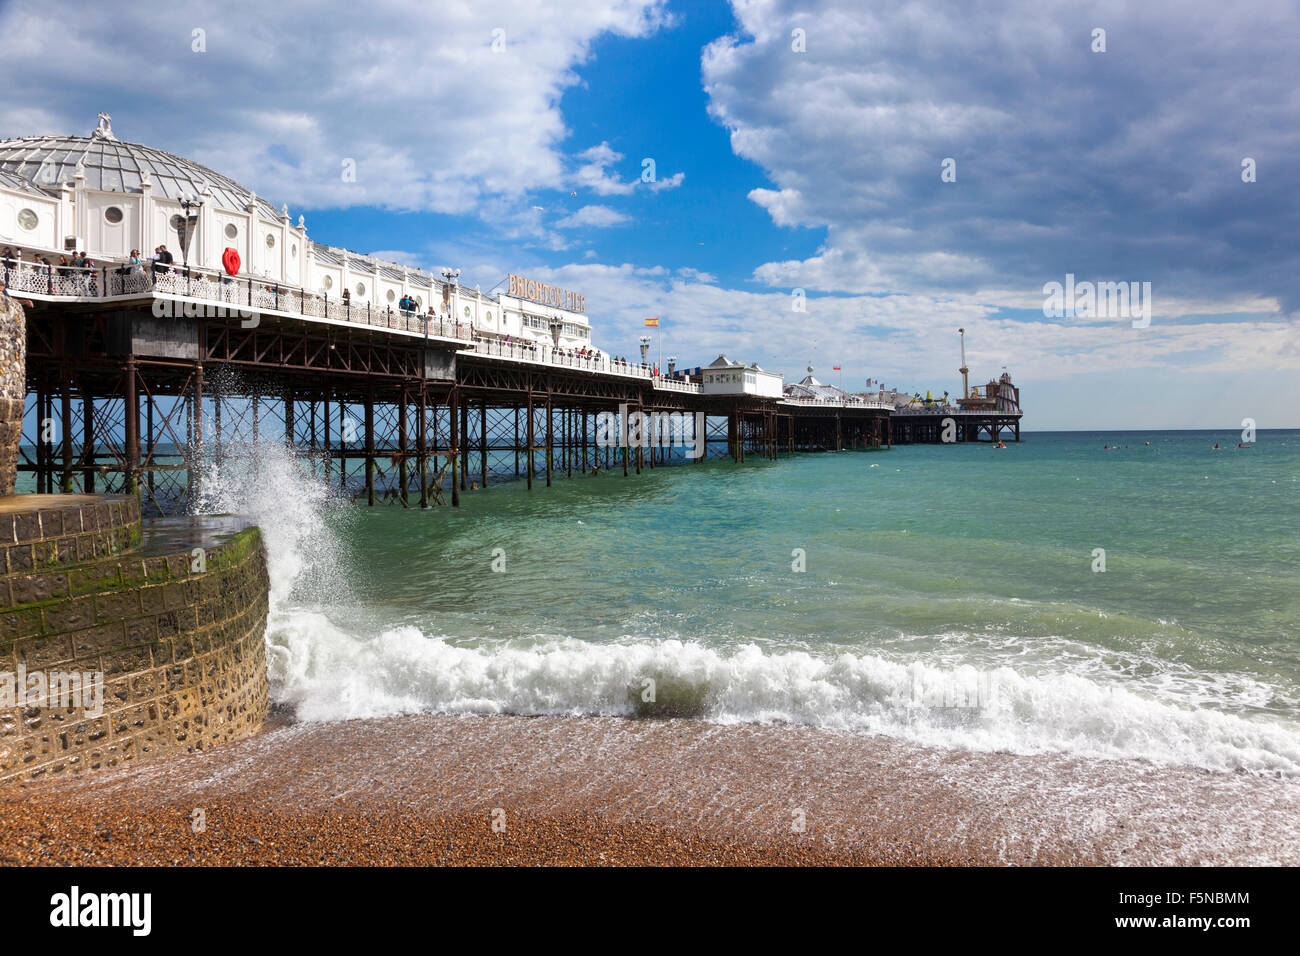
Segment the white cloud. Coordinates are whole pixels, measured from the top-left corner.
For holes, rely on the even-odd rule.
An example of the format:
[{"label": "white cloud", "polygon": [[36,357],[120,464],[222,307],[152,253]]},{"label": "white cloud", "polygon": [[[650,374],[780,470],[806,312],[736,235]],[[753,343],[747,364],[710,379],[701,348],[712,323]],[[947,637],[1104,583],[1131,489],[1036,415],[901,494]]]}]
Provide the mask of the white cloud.
[{"label": "white cloud", "polygon": [[655,192],[676,188],[681,185],[686,175],[681,171],[663,179],[657,177],[653,180],[643,180],[644,171],[651,168],[645,164],[653,161],[653,157],[644,158],[639,164],[637,177],[628,181],[622,180],[608,168],[621,162],[625,157],[611,148],[608,143],[603,142],[578,154],[577,158],[581,162],[574,174],[573,181],[579,190],[595,193],[602,196],[611,195],[630,195],[638,188],[643,186]]},{"label": "white cloud", "polygon": [[623,154],[617,153],[607,143],[603,143],[579,153],[577,158],[582,162],[575,172],[573,180],[579,190],[594,193],[601,196],[630,194],[635,189],[635,181],[623,182],[609,172],[607,168],[623,159]]},{"label": "white cloud", "polygon": [[602,228],[629,222],[631,218],[605,205],[587,205],[582,207],[576,212],[558,221],[556,225],[562,228],[574,228],[583,227]]},{"label": "white cloud", "polygon": [[684,172],[680,171],[670,176],[660,179],[660,178],[644,183],[650,190],[656,192],[678,188],[684,182],[685,176]]},{"label": "white cloud", "polygon": [[[1108,323],[1023,320],[999,316],[1001,302],[973,294],[812,296],[806,300],[806,312],[795,311],[788,291],[746,291],[720,287],[712,276],[689,269],[577,263],[554,269],[534,269],[535,277],[584,292],[593,318],[595,345],[610,352],[631,351],[645,315],[661,315],[665,340],[688,366],[707,361],[719,352],[799,377],[808,361],[819,367],[843,364],[847,381],[873,377],[911,388],[951,388],[959,380],[957,327],[966,327],[968,356],[975,382],[1008,366],[1021,379],[1073,380],[1086,391],[1089,376],[1110,372],[1159,370],[1247,377],[1267,372],[1300,370],[1300,344],[1293,324],[1258,316],[1224,317],[1198,322],[1158,313],[1148,328],[1135,330],[1126,319]],[[1159,402],[1160,395],[1145,396],[1138,374],[1134,394]],[[1209,303],[1188,302],[1198,309]]]},{"label": "white cloud", "polygon": [[755,188],[748,193],[749,199],[766,210],[772,218],[774,223],[780,226],[797,226],[802,224],[803,220],[799,212],[801,197],[798,190],[788,188],[777,191],[764,188]]},{"label": "white cloud", "polygon": [[[110,110],[118,137],[186,155],[250,185],[276,203],[325,208],[367,205],[473,215],[494,199],[524,204],[528,191],[559,187],[569,177],[569,162],[560,146],[568,133],[559,109],[560,96],[578,79],[574,69],[589,57],[592,42],[601,35],[646,36],[665,23],[664,0],[576,0],[523,4],[500,0],[454,5],[382,2],[360,10],[354,3],[334,2],[310,7],[234,0],[206,13],[176,4],[154,5],[142,16],[126,16],[117,5],[90,5],[62,17],[36,0],[17,0],[0,12],[0,59],[18,86],[0,104],[0,136],[90,132],[98,110]],[[356,161],[356,182],[344,182],[340,173],[345,159]],[[191,51],[194,29],[206,30],[206,52]],[[493,30],[504,30],[504,51],[493,52]],[[57,55],[51,55],[50,32],[57,23]]]},{"label": "white cloud", "polygon": [[[1137,280],[1220,301],[1280,300],[1285,310],[1300,308],[1300,199],[1293,188],[1300,142],[1293,97],[1293,62],[1300,35],[1300,13],[1293,3],[1271,0],[1231,9],[1207,0],[1162,0],[1084,8],[1067,0],[1015,0],[993,7],[938,0],[867,7],[852,0],[732,0],[739,30],[706,46],[701,70],[712,117],[728,131],[733,153],[760,166],[775,188],[757,187],[747,194],[779,227],[824,227],[826,240],[813,256],[756,265],[754,277],[764,283],[846,292],[934,291],[969,292],[982,288],[1032,287],[1070,272],[1101,280]],[[1241,157],[1270,155],[1275,178],[1244,186],[1239,177]],[[1105,22],[1109,52],[1091,53],[1091,29]],[[941,163],[955,159],[956,182],[940,182]],[[794,28],[806,30],[806,53],[790,48]]]}]

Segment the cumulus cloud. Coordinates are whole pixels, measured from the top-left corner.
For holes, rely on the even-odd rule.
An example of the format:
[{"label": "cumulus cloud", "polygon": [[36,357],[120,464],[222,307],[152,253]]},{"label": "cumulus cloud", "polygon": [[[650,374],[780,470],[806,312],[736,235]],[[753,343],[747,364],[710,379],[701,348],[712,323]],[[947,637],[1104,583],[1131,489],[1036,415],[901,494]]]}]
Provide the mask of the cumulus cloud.
[{"label": "cumulus cloud", "polygon": [[[595,193],[602,196],[631,194],[641,186],[656,192],[681,186],[686,175],[681,171],[662,179],[658,177],[653,157],[643,158],[638,165],[636,178],[625,181],[609,168],[620,163],[626,157],[610,147],[608,143],[604,142],[578,153],[577,158],[580,162],[572,180],[580,190]],[[651,169],[655,169],[653,180],[643,178]]]},{"label": "cumulus cloud", "polygon": [[[1275,299],[1288,311],[1300,308],[1300,198],[1293,187],[1300,172],[1300,127],[1295,114],[1294,59],[1300,44],[1300,13],[1292,2],[1266,0],[1243,7],[1179,0],[1085,5],[1056,0],[1018,0],[993,6],[957,0],[927,0],[869,8],[843,0],[748,0],[732,3],[740,29],[706,47],[701,65],[711,116],[729,132],[733,151],[760,166],[776,188],[756,188],[748,194],[780,227],[823,226],[826,241],[813,257],[757,265],[754,277],[762,283],[851,292],[914,290],[973,292],[985,288],[1037,288],[1070,272],[1094,280],[1151,280],[1157,296],[1214,298],[1226,302]],[[1243,184],[1240,165],[1246,156],[1258,161],[1258,182]],[[1092,53],[1092,30],[1107,29],[1107,52]],[[943,160],[954,159],[956,182],[941,182]],[[794,29],[806,32],[805,53],[791,49]]]},{"label": "cumulus cloud", "polygon": [[659,178],[643,183],[647,188],[654,192],[657,192],[677,188],[683,184],[685,177],[684,172],[678,172],[666,178]]},{"label": "cumulus cloud", "polygon": [[[182,5],[159,4],[134,17],[115,5],[89,5],[63,17],[34,0],[17,0],[0,11],[0,59],[25,90],[40,91],[40,104],[18,94],[0,101],[0,135],[11,137],[56,132],[84,135],[94,127],[97,110],[111,111],[119,138],[153,145],[193,158],[240,180],[277,203],[320,208],[367,206],[473,215],[493,200],[525,204],[528,191],[562,187],[571,178],[571,163],[560,146],[568,134],[558,105],[564,90],[579,80],[575,68],[588,59],[593,41],[604,35],[645,37],[666,23],[665,0],[571,0],[523,4],[500,0],[455,5],[379,2],[360,11],[354,3],[334,2],[304,7],[233,0],[204,14]],[[346,160],[355,162],[355,182],[344,181],[341,168]],[[52,24],[57,24],[58,56],[49,55]]]},{"label": "cumulus cloud", "polygon": [[[1128,319],[1052,322],[1040,316],[1008,317],[997,294],[916,294],[809,296],[798,309],[795,297],[786,291],[732,289],[719,285],[715,277],[692,269],[577,263],[553,269],[538,267],[529,272],[544,281],[584,291],[591,313],[600,317],[598,338],[636,340],[644,315],[662,315],[665,328],[696,358],[721,351],[795,375],[806,362],[840,364],[864,377],[898,376],[901,384],[921,384],[941,369],[949,378],[957,365],[957,327],[966,327],[970,362],[978,377],[1009,365],[1019,373],[1036,378],[1153,367],[1180,369],[1194,364],[1207,371],[1300,370],[1293,324],[1253,314],[1196,322],[1172,322],[1158,312],[1147,328],[1134,328]],[[1195,310],[1208,304],[1189,300],[1171,304],[1176,310]]]},{"label": "cumulus cloud", "polygon": [[609,172],[608,167],[622,159],[623,155],[615,151],[605,142],[577,154],[581,162],[574,175],[574,182],[581,190],[595,193],[602,196],[630,194],[635,187],[635,181],[625,182]]},{"label": "cumulus cloud", "polygon": [[600,228],[618,225],[629,221],[630,217],[607,206],[601,205],[587,205],[582,207],[576,212],[559,220],[556,225],[562,228],[592,227]]}]

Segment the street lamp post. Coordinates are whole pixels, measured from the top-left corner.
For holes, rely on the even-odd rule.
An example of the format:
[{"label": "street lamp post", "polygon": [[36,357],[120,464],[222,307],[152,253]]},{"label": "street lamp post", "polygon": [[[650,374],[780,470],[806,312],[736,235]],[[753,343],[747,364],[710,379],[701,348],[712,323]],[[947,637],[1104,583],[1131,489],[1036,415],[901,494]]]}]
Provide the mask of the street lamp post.
[{"label": "street lamp post", "polygon": [[[442,268],[440,272],[447,285],[453,285],[453,290],[458,287],[458,278],[461,273],[461,269]],[[454,331],[458,325],[458,320],[454,311],[454,305],[449,294],[446,299],[446,304],[448,311],[448,315],[452,319]]]},{"label": "street lamp post", "polygon": [[677,357],[674,355],[670,355],[667,361],[668,377],[671,378],[675,376],[675,368],[677,361]]},{"label": "street lamp post", "polygon": [[642,366],[646,366],[647,357],[651,339],[646,335],[642,335],[640,338],[640,346],[641,362]]},{"label": "street lamp post", "polygon": [[185,213],[182,225],[182,231],[178,238],[181,242],[183,257],[183,264],[186,276],[186,296],[190,295],[190,272],[188,266],[188,251],[192,238],[191,209],[197,210],[202,207],[203,202],[187,194],[179,201]]}]

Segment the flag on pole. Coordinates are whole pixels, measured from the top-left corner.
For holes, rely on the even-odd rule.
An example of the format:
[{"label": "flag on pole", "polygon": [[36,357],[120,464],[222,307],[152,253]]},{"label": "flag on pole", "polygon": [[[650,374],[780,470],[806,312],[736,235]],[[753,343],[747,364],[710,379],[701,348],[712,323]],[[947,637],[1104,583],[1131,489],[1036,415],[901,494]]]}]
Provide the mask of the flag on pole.
[{"label": "flag on pole", "polygon": [[644,319],[644,323],[645,327],[659,327],[659,317],[649,317]]},{"label": "flag on pole", "polygon": [[833,370],[837,371],[841,370],[841,366],[833,366]]}]

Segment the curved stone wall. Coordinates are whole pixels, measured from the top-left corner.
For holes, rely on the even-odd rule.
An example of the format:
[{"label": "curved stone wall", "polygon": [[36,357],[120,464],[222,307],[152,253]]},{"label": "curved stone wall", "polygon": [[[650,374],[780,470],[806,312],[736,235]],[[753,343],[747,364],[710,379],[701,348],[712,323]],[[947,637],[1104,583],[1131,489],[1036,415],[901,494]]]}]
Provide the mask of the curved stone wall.
[{"label": "curved stone wall", "polygon": [[[141,526],[137,498],[51,495],[0,499],[0,543],[5,563],[0,572],[0,784],[84,769],[122,765],[163,754],[198,750],[247,735],[258,728],[268,708],[264,637],[269,585],[261,533],[231,518],[186,518],[151,521]],[[20,679],[26,696],[17,698]]]}]

